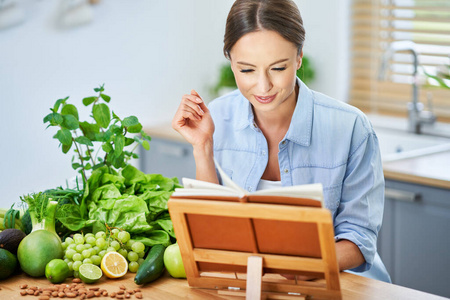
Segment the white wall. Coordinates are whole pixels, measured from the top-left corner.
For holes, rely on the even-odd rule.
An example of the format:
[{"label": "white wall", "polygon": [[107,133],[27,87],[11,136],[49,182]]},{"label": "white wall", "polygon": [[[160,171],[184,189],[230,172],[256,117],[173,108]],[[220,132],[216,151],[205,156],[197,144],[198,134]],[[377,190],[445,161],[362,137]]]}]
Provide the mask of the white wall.
[{"label": "white wall", "polygon": [[[94,93],[92,89],[105,82],[105,93],[112,97],[110,107],[121,116],[136,115],[143,124],[150,125],[170,121],[182,95],[194,87],[202,95],[209,97],[209,88],[215,82],[219,65],[226,61],[221,52],[226,15],[234,0],[152,0],[136,0],[132,1],[104,0],[93,7],[95,19],[89,25],[68,29],[61,29],[57,24],[62,0],[20,0],[26,12],[26,19],[24,24],[0,31],[0,207],[8,207],[26,193],[64,185],[66,179],[76,175],[70,166],[71,155],[63,155],[58,146],[58,142],[52,138],[55,132],[53,128],[46,129],[42,120],[57,99],[69,96],[71,103],[81,107],[81,99]],[[317,79],[311,86],[315,89],[340,99],[345,99],[347,80],[347,22],[348,0],[339,1],[331,0],[312,1],[298,0],[307,32],[305,54],[310,56],[317,73]],[[82,117],[87,118],[86,110]]]}]

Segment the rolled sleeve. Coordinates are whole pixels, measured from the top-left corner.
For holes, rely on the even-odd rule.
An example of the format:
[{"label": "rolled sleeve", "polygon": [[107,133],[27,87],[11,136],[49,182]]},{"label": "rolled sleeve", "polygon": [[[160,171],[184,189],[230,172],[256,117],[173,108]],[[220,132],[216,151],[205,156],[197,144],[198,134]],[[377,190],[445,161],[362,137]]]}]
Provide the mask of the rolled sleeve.
[{"label": "rolled sleeve", "polygon": [[365,259],[364,263],[351,271],[360,272],[367,271],[372,267],[377,249],[376,246],[378,232],[381,226],[384,206],[384,180],[380,154],[377,137],[373,132],[369,132],[362,140],[354,144],[354,150],[350,154],[342,190],[341,201],[335,217],[335,241],[345,239],[350,241],[358,246]]}]

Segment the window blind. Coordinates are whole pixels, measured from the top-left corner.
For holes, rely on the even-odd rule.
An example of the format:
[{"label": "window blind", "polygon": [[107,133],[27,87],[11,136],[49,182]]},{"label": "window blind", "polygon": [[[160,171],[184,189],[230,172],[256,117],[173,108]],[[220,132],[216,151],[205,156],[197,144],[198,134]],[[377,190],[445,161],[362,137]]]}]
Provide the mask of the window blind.
[{"label": "window blind", "polygon": [[[427,78],[424,73],[435,75],[439,66],[450,65],[450,0],[352,0],[351,78],[350,87],[350,103],[367,112],[396,115],[407,116],[407,103],[412,101],[413,65],[413,55],[408,51],[402,51],[394,52],[386,62],[385,72],[381,72],[382,58],[394,41],[411,41],[415,43],[419,64],[417,80],[419,87],[419,101],[423,103],[426,110],[432,110],[437,116],[439,121],[450,122],[450,89],[440,88],[438,82]],[[380,78],[380,73],[384,73],[384,78]]]}]

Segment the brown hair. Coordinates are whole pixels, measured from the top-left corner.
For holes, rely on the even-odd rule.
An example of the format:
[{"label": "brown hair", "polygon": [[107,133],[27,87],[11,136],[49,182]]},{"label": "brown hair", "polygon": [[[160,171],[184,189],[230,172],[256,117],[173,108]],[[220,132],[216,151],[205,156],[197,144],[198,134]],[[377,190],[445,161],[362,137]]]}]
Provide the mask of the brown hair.
[{"label": "brown hair", "polygon": [[243,36],[248,33],[263,30],[272,30],[277,32],[287,40],[295,44],[298,50],[298,55],[301,52],[305,38],[305,32],[302,19],[299,11],[295,3],[291,0],[236,0],[231,8],[227,18],[226,27],[224,38],[224,46],[223,50],[226,58],[230,59],[230,51],[237,41]]}]

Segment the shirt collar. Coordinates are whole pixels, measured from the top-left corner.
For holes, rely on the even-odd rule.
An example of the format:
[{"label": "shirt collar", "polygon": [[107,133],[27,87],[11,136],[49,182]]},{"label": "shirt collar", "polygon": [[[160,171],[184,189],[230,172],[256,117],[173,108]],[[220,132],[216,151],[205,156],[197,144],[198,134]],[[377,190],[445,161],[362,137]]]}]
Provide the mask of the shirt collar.
[{"label": "shirt collar", "polygon": [[247,100],[242,94],[243,93],[239,93],[239,96],[241,101],[237,102],[239,103],[239,107],[237,107],[236,116],[236,120],[237,120],[235,129],[239,130],[243,130],[249,126],[254,127],[253,125],[254,123],[255,125],[253,112],[250,101]]},{"label": "shirt collar", "polygon": [[297,77],[297,82],[299,86],[299,94],[297,99],[297,103],[293,114],[290,126],[286,134],[285,138],[300,145],[305,146],[309,146],[311,142],[312,129],[313,117],[314,97],[312,91]]},{"label": "shirt collar", "polygon": [[[313,95],[311,90],[297,77],[297,83],[299,87],[299,93],[296,106],[292,118],[291,123],[285,138],[303,146],[309,146],[311,141],[313,114]],[[239,92],[240,102],[240,106],[236,111],[237,122],[235,128],[238,130],[242,130],[250,126],[255,129],[254,115],[250,102]]]}]

